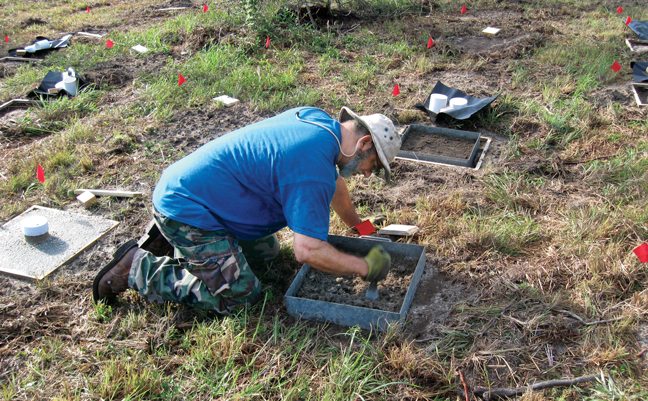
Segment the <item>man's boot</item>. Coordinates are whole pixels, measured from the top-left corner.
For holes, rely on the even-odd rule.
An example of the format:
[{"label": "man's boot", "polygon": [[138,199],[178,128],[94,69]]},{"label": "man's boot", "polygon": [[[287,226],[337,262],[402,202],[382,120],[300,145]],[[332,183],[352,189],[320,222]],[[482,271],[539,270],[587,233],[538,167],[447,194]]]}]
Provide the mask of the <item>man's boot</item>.
[{"label": "man's boot", "polygon": [[112,304],[116,299],[117,294],[128,290],[128,278],[135,252],[138,249],[136,240],[131,240],[121,246],[115,253],[112,261],[101,270],[97,275],[93,283],[93,298],[95,302],[102,301],[107,304]]}]

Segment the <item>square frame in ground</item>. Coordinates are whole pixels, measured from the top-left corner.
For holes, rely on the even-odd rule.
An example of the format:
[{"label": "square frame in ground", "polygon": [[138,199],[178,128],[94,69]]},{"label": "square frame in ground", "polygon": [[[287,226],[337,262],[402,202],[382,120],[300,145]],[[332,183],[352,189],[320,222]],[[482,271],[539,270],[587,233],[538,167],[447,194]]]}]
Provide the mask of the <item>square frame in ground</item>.
[{"label": "square frame in ground", "polygon": [[[479,169],[490,146],[492,139],[488,137],[483,136],[478,132],[467,131],[450,129],[413,124],[407,127],[400,136],[403,141],[410,130],[417,130],[432,135],[439,135],[464,139],[475,142],[470,156],[465,159],[431,154],[412,151],[401,150],[396,154],[396,159],[411,161],[419,163],[460,167],[467,168]],[[481,148],[481,153],[479,160],[475,162],[476,156]]]},{"label": "square frame in ground", "polygon": [[[418,262],[399,312],[393,312],[309,299],[296,296],[311,266],[304,264],[291,285],[285,295],[285,305],[288,312],[291,316],[302,319],[333,323],[342,326],[359,326],[364,329],[385,331],[391,323],[403,324],[409,310],[425,267],[426,257],[425,246],[392,242],[380,242],[387,252],[419,260]],[[357,251],[367,253],[376,244],[375,240],[329,235],[328,241],[332,246],[343,245],[347,248],[351,247]]]},{"label": "square frame in ground", "polygon": [[[0,227],[0,274],[16,278],[32,280],[42,280],[75,257],[90,247],[116,227],[120,223],[97,216],[91,216],[38,206],[33,206]],[[35,214],[47,218],[50,237],[39,243],[31,244],[26,241],[23,234],[22,222]]]},{"label": "square frame in ground", "polygon": [[642,106],[648,106],[648,84],[638,83],[632,83],[631,86],[637,105]]}]

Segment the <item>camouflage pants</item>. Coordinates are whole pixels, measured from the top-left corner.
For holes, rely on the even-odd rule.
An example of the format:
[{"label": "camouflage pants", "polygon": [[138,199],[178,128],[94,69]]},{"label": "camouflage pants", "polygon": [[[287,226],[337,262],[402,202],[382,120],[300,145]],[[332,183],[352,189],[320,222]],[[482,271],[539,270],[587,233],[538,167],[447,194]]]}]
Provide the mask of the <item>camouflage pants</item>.
[{"label": "camouflage pants", "polygon": [[256,303],[261,299],[261,285],[248,264],[248,259],[254,263],[268,261],[277,256],[280,248],[279,242],[275,234],[253,241],[239,241],[226,230],[210,231],[200,229],[172,220],[161,215],[155,211],[154,217],[161,232],[174,248],[174,257],[159,257],[142,249],[137,250],[131,268],[129,278],[129,287],[138,290],[148,301],[161,302],[166,301],[185,304],[200,308],[214,310],[222,314],[228,314],[235,308]]}]

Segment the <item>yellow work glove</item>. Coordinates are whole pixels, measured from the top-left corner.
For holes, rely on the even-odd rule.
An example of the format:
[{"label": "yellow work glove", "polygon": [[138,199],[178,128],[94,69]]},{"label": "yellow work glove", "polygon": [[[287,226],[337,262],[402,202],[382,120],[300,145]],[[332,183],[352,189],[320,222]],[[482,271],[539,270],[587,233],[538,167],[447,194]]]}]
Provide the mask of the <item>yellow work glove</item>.
[{"label": "yellow work glove", "polygon": [[381,245],[374,246],[364,259],[368,266],[368,273],[364,280],[369,282],[378,281],[385,279],[389,271],[391,264],[391,258],[390,256]]},{"label": "yellow work glove", "polygon": [[386,216],[383,214],[377,214],[375,215],[369,216],[365,219],[368,220],[376,227],[383,226],[386,221]]}]

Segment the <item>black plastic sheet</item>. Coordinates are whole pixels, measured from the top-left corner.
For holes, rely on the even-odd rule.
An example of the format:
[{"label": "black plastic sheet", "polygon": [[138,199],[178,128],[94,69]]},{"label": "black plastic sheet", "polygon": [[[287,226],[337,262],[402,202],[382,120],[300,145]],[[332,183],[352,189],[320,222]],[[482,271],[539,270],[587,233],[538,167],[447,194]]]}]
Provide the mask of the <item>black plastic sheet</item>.
[{"label": "black plastic sheet", "polygon": [[647,70],[648,66],[648,62],[630,62],[631,66],[633,70],[634,82],[639,83],[648,83],[648,72]]},{"label": "black plastic sheet", "polygon": [[[49,71],[37,89],[33,91],[33,94],[39,95],[54,96],[58,96],[62,94],[66,94],[71,95],[63,89],[59,89],[59,92],[56,94],[49,93],[49,89],[56,88],[56,84],[62,81],[64,77],[64,72],[55,72]],[[88,86],[87,82],[83,78],[77,74],[74,74],[78,82],[78,86],[77,93],[81,92],[84,88]]]},{"label": "black plastic sheet", "polygon": [[640,40],[648,40],[648,21],[633,21],[628,24],[628,25],[638,36]]},{"label": "black plastic sheet", "polygon": [[480,110],[488,105],[498,97],[499,93],[493,96],[486,98],[478,98],[470,96],[460,90],[448,87],[443,84],[438,80],[431,93],[424,104],[418,103],[412,107],[414,107],[426,113],[433,118],[437,115],[430,108],[430,102],[433,94],[441,94],[446,95],[448,99],[455,98],[463,98],[467,100],[467,105],[454,109],[447,110],[437,114],[447,114],[457,119],[467,119]]},{"label": "black plastic sheet", "polygon": [[59,39],[52,41],[46,37],[41,36],[37,36],[35,40],[31,42],[28,46],[32,45],[39,41],[44,40],[49,40],[51,43],[51,48],[47,49],[38,50],[33,53],[27,53],[23,56],[19,56],[16,51],[19,50],[24,49],[24,47],[20,48],[14,48],[8,50],[9,55],[13,57],[19,57],[30,58],[34,57],[38,54],[42,54],[48,52],[52,50],[57,49],[68,46],[69,41],[72,36],[71,34],[68,34]]}]

